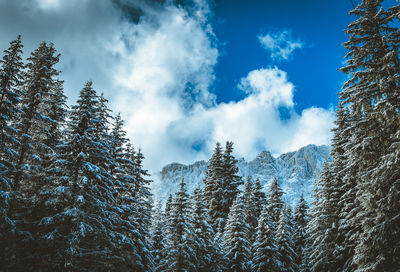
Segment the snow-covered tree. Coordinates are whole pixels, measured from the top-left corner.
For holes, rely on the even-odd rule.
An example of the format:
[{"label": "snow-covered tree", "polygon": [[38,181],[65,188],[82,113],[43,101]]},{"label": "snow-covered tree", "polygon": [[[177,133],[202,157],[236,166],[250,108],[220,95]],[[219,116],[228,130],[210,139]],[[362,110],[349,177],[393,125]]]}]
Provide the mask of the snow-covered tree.
[{"label": "snow-covered tree", "polygon": [[244,190],[242,195],[243,199],[244,211],[246,223],[249,227],[248,237],[247,238],[250,244],[253,244],[255,237],[255,230],[257,227],[258,222],[257,211],[257,204],[256,198],[254,194],[254,186],[250,176],[249,176],[246,181],[246,182],[244,186]]},{"label": "snow-covered tree", "polygon": [[186,192],[184,180],[181,181],[179,190],[176,193],[171,206],[170,217],[166,226],[166,241],[164,251],[164,262],[162,265],[164,271],[195,271],[197,262],[194,249],[193,232],[193,225],[191,217],[191,212],[188,193]]},{"label": "snow-covered tree", "polygon": [[15,170],[14,158],[17,154],[18,145],[19,143],[16,137],[16,132],[11,120],[19,113],[18,105],[21,96],[21,92],[20,88],[23,80],[22,76],[23,64],[21,58],[23,46],[19,35],[16,40],[10,42],[10,47],[4,51],[4,55],[0,61],[0,148],[0,243],[4,246],[0,253],[0,268],[10,264],[8,258],[13,255],[10,251],[12,245],[11,236],[11,231],[15,229],[15,225],[12,218],[9,213],[9,206],[11,198],[13,198],[12,183],[13,181],[12,177]]},{"label": "snow-covered tree", "polygon": [[164,241],[165,235],[164,231],[165,225],[164,214],[161,206],[161,202],[157,202],[159,203],[155,205],[155,209],[153,213],[151,229],[150,230],[151,238],[151,242],[153,265],[153,271],[160,271],[160,265],[163,259],[162,253],[164,248]]},{"label": "snow-covered tree", "polygon": [[308,210],[308,206],[302,195],[299,202],[298,206],[296,207],[293,220],[294,224],[294,235],[293,239],[294,245],[294,250],[296,255],[296,259],[295,261],[298,271],[306,271],[306,264],[305,251],[307,235],[307,226],[309,219]]},{"label": "snow-covered tree", "polygon": [[288,206],[282,208],[280,216],[275,235],[276,244],[278,255],[278,271],[293,272],[297,271],[297,267],[295,262],[296,258],[296,253],[294,250],[293,232],[294,232],[293,228],[293,224],[291,212],[291,208]]},{"label": "snow-covered tree", "polygon": [[255,207],[256,211],[255,214],[256,218],[259,218],[263,209],[267,206],[267,200],[266,195],[263,191],[263,187],[261,184],[259,179],[257,178],[256,178],[253,185],[253,194],[255,198]]},{"label": "snow-covered tree", "polygon": [[215,242],[213,229],[209,223],[208,214],[207,208],[204,202],[203,192],[199,187],[194,190],[192,201],[193,232],[194,249],[196,264],[196,271],[220,271],[222,267],[220,266],[223,265],[217,261],[220,259],[220,254],[218,246]]},{"label": "snow-covered tree", "polygon": [[220,143],[217,143],[213,154],[208,163],[208,167],[206,175],[204,179],[204,196],[205,202],[208,208],[210,222],[215,232],[216,232],[223,227],[223,223],[225,216],[223,210],[222,204],[224,195],[223,187],[222,186],[224,181],[223,178],[223,160],[222,151]]},{"label": "snow-covered tree", "polygon": [[223,246],[227,263],[226,264],[226,271],[248,271],[250,265],[249,263],[251,256],[251,246],[247,238],[250,230],[248,224],[247,226],[244,210],[243,198],[239,195],[233,203],[226,223],[225,228],[223,235]]},{"label": "snow-covered tree", "polygon": [[259,218],[256,233],[256,237],[252,247],[251,271],[257,272],[270,271],[278,271],[279,254],[276,247],[276,242],[274,234],[274,228],[273,223],[268,212],[268,208],[264,207]]},{"label": "snow-covered tree", "polygon": [[277,225],[280,219],[283,207],[283,202],[282,197],[283,193],[280,187],[276,178],[274,178],[269,189],[269,196],[268,200],[267,205],[271,218],[275,225]]},{"label": "snow-covered tree", "polygon": [[230,210],[230,208],[237,195],[239,191],[238,187],[243,184],[242,178],[238,173],[237,161],[233,155],[233,142],[227,140],[225,150],[223,154],[222,162],[223,180],[223,201],[222,205],[224,214],[226,218]]}]

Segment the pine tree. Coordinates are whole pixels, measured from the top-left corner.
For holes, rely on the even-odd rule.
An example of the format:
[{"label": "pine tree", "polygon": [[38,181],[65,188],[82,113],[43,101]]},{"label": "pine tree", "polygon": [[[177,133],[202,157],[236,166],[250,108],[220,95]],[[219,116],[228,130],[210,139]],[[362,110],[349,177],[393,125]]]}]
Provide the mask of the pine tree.
[{"label": "pine tree", "polygon": [[251,255],[251,245],[247,239],[249,230],[249,227],[246,222],[244,211],[243,197],[238,196],[236,200],[234,201],[226,223],[225,229],[223,235],[223,246],[225,253],[225,257],[227,261],[226,266],[226,271],[248,271],[249,267],[249,263]]},{"label": "pine tree", "polygon": [[[128,140],[126,137],[126,133],[123,129],[123,121],[119,113],[113,123],[111,134],[107,136],[107,129],[102,130],[103,138],[107,139],[113,163],[109,164],[110,170],[110,174],[114,176],[115,184],[114,189],[118,190],[115,199],[114,206],[117,216],[116,221],[113,225],[113,229],[120,235],[117,248],[119,255],[124,256],[124,261],[128,264],[115,264],[116,267],[130,267],[137,270],[148,270],[152,263],[152,257],[150,257],[147,230],[147,225],[143,227],[142,218],[150,215],[142,214],[141,203],[134,195],[134,191],[137,186],[137,170],[136,157],[131,154],[132,151]],[[108,112],[104,98],[100,97],[99,104],[103,103],[102,108],[99,112],[100,119],[104,118],[103,124],[107,124],[108,116],[106,113]]]},{"label": "pine tree", "polygon": [[270,271],[278,271],[278,265],[279,255],[277,251],[275,238],[274,235],[274,230],[273,223],[268,213],[268,208],[264,207],[259,218],[256,232],[256,236],[255,241],[252,246],[252,253],[251,271],[257,272]]},{"label": "pine tree", "polygon": [[221,143],[217,143],[213,154],[209,161],[206,176],[204,179],[204,192],[205,202],[208,208],[210,222],[213,228],[214,232],[218,232],[218,230],[223,230],[223,222],[225,218],[224,209],[222,206],[223,201],[224,193],[222,185],[224,181],[223,180],[223,163],[222,150],[220,144]]},{"label": "pine tree", "polygon": [[149,184],[153,181],[147,178],[149,176],[148,171],[143,168],[143,164],[144,156],[140,149],[135,153],[134,149],[128,147],[128,158],[130,157],[134,162],[134,167],[130,169],[133,170],[133,177],[135,178],[135,182],[133,188],[133,197],[137,200],[138,216],[138,220],[139,228],[138,230],[140,234],[138,244],[141,244],[140,253],[141,257],[145,270],[152,266],[151,246],[148,241],[150,237],[150,233],[149,232],[151,224],[152,204],[152,195]]},{"label": "pine tree", "polygon": [[[41,260],[40,252],[34,248],[41,248],[37,235],[40,228],[37,223],[42,217],[48,215],[40,196],[47,185],[49,178],[46,173],[54,154],[54,147],[60,142],[61,132],[61,120],[66,109],[65,100],[62,89],[62,82],[57,77],[60,72],[53,67],[59,62],[59,57],[53,45],[43,42],[31,55],[26,66],[27,70],[24,75],[23,90],[19,105],[20,109],[11,121],[17,130],[16,137],[20,143],[14,157],[15,168],[12,187],[13,196],[10,201],[8,212],[9,217],[14,219],[18,222],[15,246],[16,246],[17,265],[30,264],[33,269],[39,264],[37,260]],[[32,249],[35,254],[25,254]],[[23,269],[16,267],[13,269]]]},{"label": "pine tree", "polygon": [[[345,165],[344,186],[347,190],[348,200],[341,205],[342,209],[341,214],[345,214],[344,224],[340,226],[340,232],[350,234],[344,239],[345,251],[346,269],[361,271],[394,271],[400,267],[398,259],[394,250],[387,247],[388,243],[394,244],[394,248],[400,244],[398,222],[387,219],[398,210],[397,202],[386,201],[399,196],[392,192],[398,192],[397,178],[390,171],[386,171],[387,161],[392,156],[386,153],[395,138],[398,130],[399,88],[399,49],[398,10],[398,5],[387,11],[382,8],[381,1],[363,0],[350,14],[359,17],[346,28],[350,40],[343,45],[350,51],[347,55],[347,65],[341,70],[350,76],[350,80],[346,82],[340,95],[340,99],[349,110],[349,124],[348,129],[352,137],[346,146],[347,158]],[[390,173],[387,178],[383,173]]]},{"label": "pine tree", "polygon": [[18,105],[22,94],[20,89],[23,80],[22,76],[23,64],[21,58],[23,46],[19,35],[16,40],[10,42],[10,47],[4,51],[4,55],[0,62],[0,153],[0,242],[3,246],[0,255],[0,269],[9,265],[10,261],[6,260],[13,254],[9,253],[11,242],[9,238],[13,235],[9,232],[15,228],[15,224],[8,214],[10,199],[13,198],[11,189],[13,185],[12,175],[15,170],[14,158],[17,152],[16,148],[19,143],[15,136],[16,132],[10,121],[19,112]]},{"label": "pine tree", "polygon": [[158,202],[155,206],[155,210],[153,214],[152,223],[150,231],[151,235],[151,242],[153,265],[153,271],[160,271],[160,265],[163,259],[162,253],[164,249],[164,228],[165,224],[164,215],[161,206],[161,202]]},{"label": "pine tree", "polygon": [[338,271],[341,264],[337,260],[335,255],[337,232],[337,219],[335,216],[335,209],[330,200],[332,193],[331,180],[332,182],[332,174],[327,164],[325,164],[321,175],[315,185],[315,190],[316,192],[314,205],[311,211],[312,218],[308,227],[308,239],[307,246],[308,248],[307,253],[309,269],[312,271]]},{"label": "pine tree", "polygon": [[282,197],[283,193],[280,187],[276,178],[274,178],[270,186],[269,192],[268,207],[269,212],[272,220],[275,225],[277,225],[282,211],[283,206],[283,202]]},{"label": "pine tree", "polygon": [[193,231],[194,249],[194,253],[196,257],[196,271],[221,271],[221,264],[216,261],[221,257],[217,256],[219,255],[218,248],[215,244],[214,237],[214,233],[212,228],[209,223],[207,209],[205,204],[202,190],[198,186],[195,190],[193,194],[192,212],[193,216]]},{"label": "pine tree", "polygon": [[251,243],[249,244],[253,244],[255,237],[255,230],[257,227],[258,221],[257,212],[257,208],[256,206],[257,202],[254,193],[254,186],[250,176],[249,176],[246,181],[243,194],[242,197],[243,197],[244,211],[246,224],[248,225],[249,229],[247,240]]},{"label": "pine tree", "polygon": [[166,231],[167,236],[164,251],[165,260],[163,266],[164,267],[163,271],[196,271],[196,263],[194,253],[194,241],[190,238],[194,236],[193,231],[192,219],[190,217],[191,212],[189,202],[188,195],[185,188],[184,180],[182,180],[178,192],[176,192],[174,200],[171,207],[170,216]]},{"label": "pine tree", "polygon": [[298,206],[296,208],[294,216],[294,250],[297,257],[295,261],[298,271],[306,271],[306,264],[305,251],[307,235],[307,226],[309,219],[308,210],[308,206],[302,195],[299,202]]},{"label": "pine tree", "polygon": [[233,151],[233,142],[227,141],[226,144],[222,162],[223,180],[223,200],[222,205],[225,218],[227,217],[230,208],[237,195],[241,191],[239,191],[238,187],[243,184],[242,178],[238,174],[237,160],[235,158],[232,153]]},{"label": "pine tree", "polygon": [[295,264],[296,254],[293,248],[294,247],[293,236],[293,225],[290,207],[282,208],[275,236],[276,242],[277,251],[279,255],[278,268],[279,271],[283,271],[294,272],[298,270]]},{"label": "pine tree", "polygon": [[256,210],[255,213],[255,217],[258,218],[260,217],[262,211],[267,205],[267,200],[266,195],[263,191],[263,187],[260,183],[260,181],[257,177],[253,185],[253,194],[255,198],[255,203],[254,205]]},{"label": "pine tree", "polygon": [[[67,269],[84,271],[95,269],[99,271],[113,269],[113,265],[121,263],[118,247],[118,241],[123,237],[123,233],[118,232],[112,225],[121,223],[121,219],[113,208],[115,207],[115,181],[104,167],[112,159],[105,144],[98,139],[96,129],[98,118],[98,102],[96,93],[92,87],[92,82],[87,82],[85,87],[81,90],[77,105],[73,106],[67,130],[67,141],[58,147],[59,158],[54,165],[54,169],[63,169],[54,181],[54,195],[52,201],[57,213],[42,223],[52,230],[49,234],[54,243],[59,243],[53,265]],[[126,247],[133,243],[125,243]],[[134,251],[132,245],[130,250]]]}]

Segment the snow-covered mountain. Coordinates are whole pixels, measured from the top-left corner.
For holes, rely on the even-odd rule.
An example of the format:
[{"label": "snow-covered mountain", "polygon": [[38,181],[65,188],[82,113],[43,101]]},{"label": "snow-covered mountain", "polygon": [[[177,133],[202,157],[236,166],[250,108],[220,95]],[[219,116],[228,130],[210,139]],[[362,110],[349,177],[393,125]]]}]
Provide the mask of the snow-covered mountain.
[{"label": "snow-covered mountain", "polygon": [[[265,192],[268,192],[269,185],[273,178],[277,176],[278,182],[284,192],[284,200],[294,206],[295,206],[302,193],[307,201],[311,201],[314,180],[320,172],[324,162],[330,158],[330,146],[322,146],[308,145],[296,151],[283,154],[276,158],[273,157],[269,151],[262,151],[254,160],[247,162],[243,158],[238,160],[239,172],[244,181],[248,175],[254,179],[259,178]],[[203,161],[199,161],[189,165],[185,165],[177,163],[173,163],[166,166],[154,177],[154,181],[152,185],[152,190],[155,197],[164,200],[172,193],[176,191],[182,178],[184,178],[188,189],[191,193],[198,185],[203,186],[203,181],[207,168],[207,162]]]}]

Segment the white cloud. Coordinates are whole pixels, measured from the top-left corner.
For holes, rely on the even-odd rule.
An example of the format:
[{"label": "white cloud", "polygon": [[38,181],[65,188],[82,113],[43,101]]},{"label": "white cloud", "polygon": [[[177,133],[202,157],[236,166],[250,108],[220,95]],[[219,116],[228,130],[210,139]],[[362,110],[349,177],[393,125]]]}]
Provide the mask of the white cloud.
[{"label": "white cloud", "polygon": [[293,39],[291,31],[287,30],[284,30],[279,32],[274,32],[268,33],[264,35],[259,35],[258,38],[260,42],[265,49],[270,52],[270,57],[274,60],[288,60],[295,49],[300,49],[304,47],[304,43],[300,40],[295,40]]},{"label": "white cloud", "polygon": [[[182,8],[167,4],[153,4],[149,1],[120,0],[126,4],[141,8],[141,16],[137,23],[122,18],[121,10],[111,1],[84,0],[80,1],[35,0],[43,4],[39,9],[31,0],[11,1],[0,1],[0,43],[4,49],[17,33],[21,33],[26,51],[31,51],[43,40],[54,42],[57,49],[62,55],[60,65],[68,96],[74,101],[86,80],[93,79],[95,89],[109,97],[114,111],[120,111],[126,122],[126,129],[135,146],[141,147],[146,157],[145,166],[153,172],[160,170],[163,165],[173,162],[190,163],[200,159],[208,159],[216,141],[232,140],[235,144],[236,155],[251,158],[265,148],[276,154],[293,150],[310,143],[328,145],[334,113],[330,110],[315,108],[305,109],[301,114],[295,113],[293,96],[295,87],[288,79],[285,72],[277,68],[264,68],[248,72],[247,76],[241,79],[238,86],[247,96],[243,100],[217,104],[215,95],[209,90],[215,80],[214,69],[218,59],[218,51],[215,44],[216,38],[208,21],[210,10],[205,0],[194,0],[192,5]],[[291,52],[301,45],[290,46],[273,48],[283,58],[288,58]],[[280,113],[283,108],[287,113],[287,118],[282,121]]]}]

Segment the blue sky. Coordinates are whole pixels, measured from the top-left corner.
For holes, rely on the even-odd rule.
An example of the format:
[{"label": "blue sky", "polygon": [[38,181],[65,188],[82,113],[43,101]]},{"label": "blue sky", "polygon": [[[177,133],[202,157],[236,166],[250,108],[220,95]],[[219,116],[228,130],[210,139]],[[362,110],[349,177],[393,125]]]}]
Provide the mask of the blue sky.
[{"label": "blue sky", "polygon": [[233,140],[236,156],[252,159],[263,150],[269,150],[275,155],[294,150],[308,144],[330,144],[337,95],[345,78],[337,69],[341,67],[346,50],[340,45],[347,39],[343,31],[352,19],[348,15],[351,5],[350,1],[289,0],[285,1],[191,0],[178,1],[162,0],[153,1],[147,0],[0,0],[0,46],[3,50],[20,33],[24,44],[25,57],[43,41],[53,42],[61,57],[58,65],[70,103],[74,103],[86,80],[93,80],[95,90],[104,93],[115,113],[119,111],[126,121],[125,128],[134,145],[141,148],[146,156],[145,165],[153,174],[170,162],[191,163],[197,160],[208,160],[217,141]]},{"label": "blue sky", "polygon": [[[327,108],[337,103],[337,93],[340,89],[345,76],[336,70],[341,67],[346,50],[340,45],[346,40],[344,30],[352,18],[347,13],[352,7],[349,0],[331,1],[307,0],[303,1],[290,0],[284,1],[235,1],[216,1],[215,8],[215,33],[221,41],[226,43],[222,46],[222,53],[217,66],[217,75],[216,90],[219,101],[228,101],[241,95],[235,88],[237,79],[243,77],[250,70],[266,66],[277,66],[287,72],[289,80],[297,87],[294,96],[296,110],[300,111],[311,106],[319,106]],[[300,40],[304,43],[304,47],[295,51],[289,61],[273,60],[261,46],[257,38],[258,35],[281,30],[291,30],[293,38]]]}]

